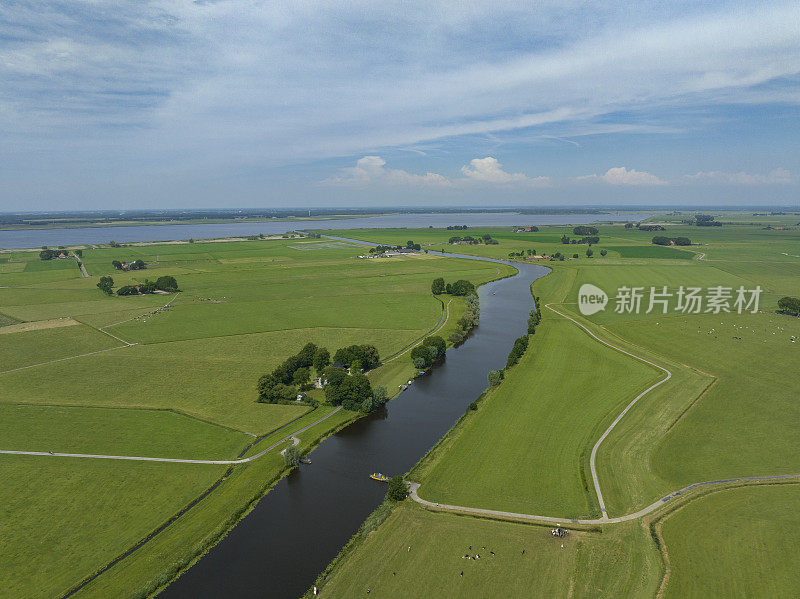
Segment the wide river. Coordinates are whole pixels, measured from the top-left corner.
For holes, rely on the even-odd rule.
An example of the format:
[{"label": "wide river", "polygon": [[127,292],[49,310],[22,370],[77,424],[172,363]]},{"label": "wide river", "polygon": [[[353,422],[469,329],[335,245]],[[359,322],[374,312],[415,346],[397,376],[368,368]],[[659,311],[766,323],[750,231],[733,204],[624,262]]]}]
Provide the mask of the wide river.
[{"label": "wide river", "polygon": [[[514,264],[520,271],[516,276],[486,284],[479,289],[481,321],[465,344],[447,351],[445,362],[417,380],[379,412],[359,420],[322,442],[311,454],[312,462],[284,477],[224,539],[162,593],[159,597],[195,599],[227,597],[248,598],[295,598],[305,592],[372,511],[382,502],[387,487],[369,478],[370,473],[378,471],[391,475],[406,472],[440,439],[487,386],[487,372],[503,367],[514,340],[526,331],[528,314],[533,305],[529,284],[549,271],[545,266]],[[525,217],[525,222],[542,222],[536,217]],[[463,222],[452,214],[448,222]]]},{"label": "wide river", "polygon": [[452,225],[485,226],[539,225],[554,224],[587,224],[600,221],[623,220],[635,222],[648,218],[648,214],[627,213],[621,216],[617,213],[599,214],[547,214],[525,215],[514,213],[489,213],[450,213],[396,214],[348,219],[277,221],[213,224],[176,224],[129,226],[12,230],[0,230],[0,248],[33,248],[48,246],[107,243],[112,240],[122,242],[220,238],[260,234],[281,234],[297,229],[407,228],[434,227],[444,227]]}]

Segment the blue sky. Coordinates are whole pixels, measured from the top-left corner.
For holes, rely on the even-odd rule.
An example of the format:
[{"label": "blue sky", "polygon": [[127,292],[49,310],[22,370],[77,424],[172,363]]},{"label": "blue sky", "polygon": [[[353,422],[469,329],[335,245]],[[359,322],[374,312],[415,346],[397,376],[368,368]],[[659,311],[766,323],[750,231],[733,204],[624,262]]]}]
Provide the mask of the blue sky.
[{"label": "blue sky", "polygon": [[0,210],[87,208],[452,205],[728,204],[797,205],[800,193],[800,5],[796,2],[538,2],[531,8],[519,2],[354,2],[158,1],[4,1],[0,13]]}]

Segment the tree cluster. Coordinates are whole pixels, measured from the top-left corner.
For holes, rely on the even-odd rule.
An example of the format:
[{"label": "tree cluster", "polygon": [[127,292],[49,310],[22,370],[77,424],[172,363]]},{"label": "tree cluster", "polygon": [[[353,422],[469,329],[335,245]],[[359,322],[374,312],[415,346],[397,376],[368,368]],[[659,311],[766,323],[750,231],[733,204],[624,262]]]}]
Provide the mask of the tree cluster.
[{"label": "tree cluster", "polygon": [[469,333],[478,323],[480,314],[479,301],[477,294],[474,291],[466,296],[466,309],[463,315],[456,323],[456,328],[449,337],[450,341],[455,344],[463,342],[467,337]]},{"label": "tree cluster", "polygon": [[401,476],[398,475],[391,478],[389,481],[387,489],[386,498],[393,501],[402,501],[406,499],[408,495],[408,490],[406,485]]},{"label": "tree cluster", "polygon": [[352,345],[337,350],[333,357],[333,361],[348,367],[353,371],[358,370],[368,371],[380,365],[380,360],[378,351],[373,345]]},{"label": "tree cluster", "polygon": [[636,229],[643,231],[664,231],[666,230],[664,226],[660,225],[644,225],[638,224]]},{"label": "tree cluster", "polygon": [[61,250],[57,250],[53,249],[44,248],[39,252],[39,256],[41,260],[51,260],[57,258],[62,252]]},{"label": "tree cluster", "polygon": [[516,339],[507,359],[506,368],[508,368],[518,363],[520,359],[527,349],[529,342],[529,337],[525,335]]},{"label": "tree cluster", "polygon": [[596,227],[580,225],[573,228],[573,234],[577,235],[586,236],[598,236],[598,230]]},{"label": "tree cluster", "polygon": [[108,276],[102,276],[96,286],[108,295],[113,295],[112,288],[114,284],[112,277]]},{"label": "tree cluster", "polygon": [[258,396],[258,401],[268,403],[281,403],[295,400],[298,390],[307,390],[311,388],[310,382],[310,367],[314,366],[320,373],[330,361],[330,356],[327,349],[318,347],[312,343],[307,343],[298,353],[287,358],[270,373],[265,374],[260,377],[257,384]]},{"label": "tree cluster", "polygon": [[793,316],[800,316],[800,298],[795,297],[785,296],[778,300],[778,311]]},{"label": "tree cluster", "polygon": [[447,226],[446,229],[449,230],[467,230],[469,226],[465,225],[456,225],[454,226]]},{"label": "tree cluster", "polygon": [[651,239],[653,244],[666,246],[671,245],[683,246],[687,246],[691,245],[691,241],[688,237],[683,237],[671,238],[663,236],[656,236]]},{"label": "tree cluster", "polygon": [[[168,275],[159,277],[156,281],[151,281],[147,279],[142,283],[120,287],[117,291],[117,295],[124,296],[132,295],[149,294],[159,291],[174,292],[180,291],[176,279]],[[113,279],[110,277],[101,277],[111,281],[113,287]]]},{"label": "tree cluster", "polygon": [[141,270],[146,268],[146,264],[142,259],[137,259],[129,263],[124,264],[118,260],[113,260],[112,265],[115,269],[120,270]]},{"label": "tree cluster", "polygon": [[414,365],[419,370],[427,368],[437,360],[445,355],[447,345],[444,339],[439,336],[429,336],[423,340],[423,342],[412,349],[410,354]]},{"label": "tree cluster", "polygon": [[694,218],[694,222],[696,226],[704,226],[708,227],[712,226],[717,227],[723,226],[721,222],[715,221],[715,217],[711,215],[697,214]]}]

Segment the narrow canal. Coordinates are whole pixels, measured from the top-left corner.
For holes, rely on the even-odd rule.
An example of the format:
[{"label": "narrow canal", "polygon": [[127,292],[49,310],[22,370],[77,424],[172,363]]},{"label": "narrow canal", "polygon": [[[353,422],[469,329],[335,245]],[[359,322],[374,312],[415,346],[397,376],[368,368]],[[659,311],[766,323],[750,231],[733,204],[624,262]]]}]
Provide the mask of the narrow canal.
[{"label": "narrow canal", "polygon": [[549,271],[545,266],[514,264],[520,271],[516,276],[484,285],[479,290],[481,314],[479,326],[461,347],[448,350],[444,363],[417,380],[379,412],[358,421],[324,441],[311,455],[313,464],[299,468],[279,482],[235,528],[203,558],[158,596],[168,599],[233,597],[294,599],[305,592],[372,511],[382,502],[387,487],[369,478],[370,473],[378,471],[391,475],[406,472],[439,440],[487,386],[487,372],[503,367],[514,340],[525,332],[528,313],[533,305],[529,284]]}]

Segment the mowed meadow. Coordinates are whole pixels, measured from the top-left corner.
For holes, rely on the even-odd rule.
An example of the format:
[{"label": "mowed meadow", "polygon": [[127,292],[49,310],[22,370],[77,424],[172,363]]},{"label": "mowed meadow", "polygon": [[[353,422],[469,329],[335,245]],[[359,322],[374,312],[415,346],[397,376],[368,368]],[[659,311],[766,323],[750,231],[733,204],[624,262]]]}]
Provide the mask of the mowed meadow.
[{"label": "mowed meadow", "polygon": [[[343,235],[387,243],[410,239],[433,252],[441,250],[502,258],[523,252],[527,261],[549,265],[554,271],[534,284],[533,293],[541,298],[542,319],[521,362],[507,370],[502,384],[489,390],[436,447],[408,475],[420,484],[419,495],[430,502],[559,517],[570,527],[569,519],[600,515],[587,461],[592,447],[629,401],[664,376],[664,372],[601,344],[563,316],[574,318],[603,340],[670,370],[671,378],[640,399],[604,440],[597,453],[597,473],[610,518],[636,512],[671,492],[694,483],[741,477],[800,475],[800,443],[795,429],[800,417],[800,379],[794,375],[800,350],[800,319],[776,312],[779,297],[800,295],[800,234],[797,228],[765,230],[766,222],[729,224],[718,227],[697,227],[654,216],[668,231],[657,233],[598,224],[600,241],[587,258],[585,245],[560,243],[561,235],[573,236],[571,227],[541,227],[539,232],[515,233],[508,228],[471,228],[466,231],[349,231]],[[766,484],[726,483],[712,492],[696,489],[669,503],[669,508],[629,522],[574,529],[564,544],[542,535],[546,547],[555,542],[563,572],[544,561],[533,569],[547,576],[529,578],[529,550],[508,552],[499,539],[508,534],[516,544],[532,545],[541,527],[428,511],[410,502],[398,505],[383,525],[350,548],[320,582],[337,597],[376,588],[384,595],[473,596],[477,597],[530,595],[682,597],[792,595],[797,583],[797,561],[793,551],[800,501],[795,478]],[[758,311],[693,313],[673,311],[679,287],[762,288]],[[578,310],[578,290],[587,282],[604,290],[611,297],[607,309],[585,318]],[[622,286],[645,288],[645,297],[639,314],[616,312],[615,295]],[[503,559],[464,560],[459,548],[477,542],[488,549],[503,547]],[[648,312],[647,296],[651,287],[673,295],[667,315],[657,305]],[[677,248],[651,245],[652,236],[690,236],[694,245]],[[449,245],[448,237],[467,234],[478,237],[489,233],[498,244]],[[564,262],[527,258],[528,250],[541,254],[565,253]],[[378,546],[388,557],[385,563],[366,563]],[[590,550],[595,537],[609,544],[598,552]],[[501,536],[473,534],[479,525]],[[419,559],[436,564],[423,569]],[[635,567],[635,582],[626,575]],[[612,550],[619,541],[626,550]]]},{"label": "mowed meadow", "polygon": [[[258,436],[266,436],[262,448],[332,412],[329,406],[257,404],[256,379],[309,342],[334,350],[350,344],[372,344],[384,358],[398,352],[438,325],[443,316],[443,303],[429,294],[432,278],[468,279],[477,285],[514,272],[510,267],[424,255],[370,260],[358,258],[366,249],[355,244],[300,238],[251,241],[144,244],[83,248],[83,262],[90,276],[83,279],[74,258],[40,261],[37,252],[15,251],[0,254],[0,449],[110,454],[189,459],[234,459]],[[285,468],[276,452],[228,473],[225,466],[164,463],[142,463],[39,456],[1,455],[3,523],[0,569],[15,586],[5,588],[13,596],[58,597],[157,529],[217,482],[221,487],[151,542],[79,591],[76,596],[130,596],[153,591],[217,538]],[[102,275],[114,277],[114,289],[171,274],[178,280],[180,293],[109,297],[95,286]],[[390,394],[414,372],[410,361],[400,358],[369,373],[374,384],[388,385]],[[356,415],[343,411],[299,436],[302,450]],[[111,260],[128,261],[143,259],[147,269],[131,272],[114,270]],[[447,308],[450,319],[457,320],[464,302],[455,297]]]}]

